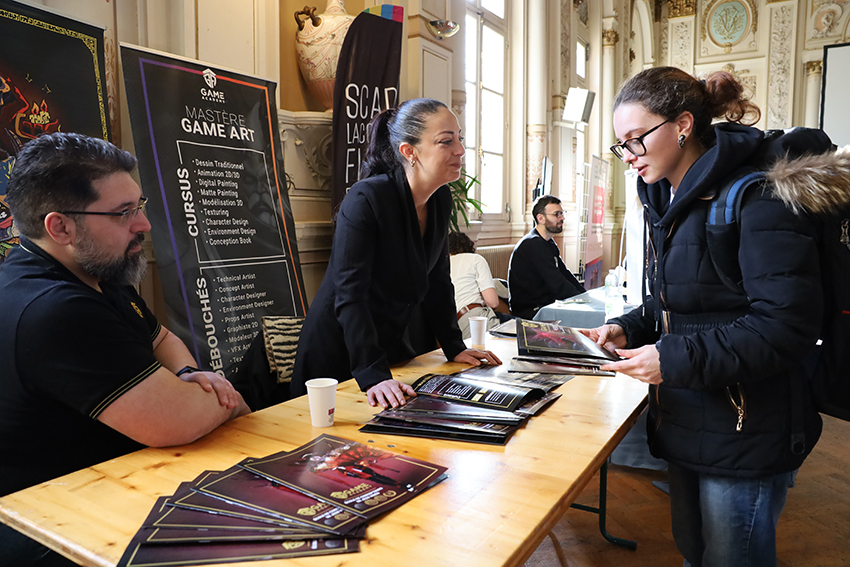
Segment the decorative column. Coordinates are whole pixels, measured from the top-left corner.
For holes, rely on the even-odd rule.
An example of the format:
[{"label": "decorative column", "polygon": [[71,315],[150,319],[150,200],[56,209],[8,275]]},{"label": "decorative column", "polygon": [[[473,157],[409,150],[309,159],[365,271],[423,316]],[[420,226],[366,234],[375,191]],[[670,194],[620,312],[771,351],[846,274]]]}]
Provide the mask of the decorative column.
[{"label": "decorative column", "polygon": [[[615,267],[617,263],[617,246],[622,228],[623,208],[622,183],[614,181],[614,172],[622,171],[619,161],[608,148],[617,140],[613,128],[613,105],[617,92],[616,67],[619,33],[613,28],[618,24],[615,18],[603,18],[601,73],[600,89],[601,91],[600,120],[602,128],[600,139],[602,146],[601,152],[603,157],[611,166],[607,176],[604,194],[603,245],[603,270]],[[620,189],[615,192],[615,186]]]},{"label": "decorative column", "polygon": [[770,130],[791,127],[791,107],[792,71],[794,48],[794,34],[795,16],[793,7],[786,4],[770,8],[770,33],[768,63],[768,104],[766,120],[766,125]]},{"label": "decorative column", "polygon": [[805,107],[804,126],[814,128],[819,127],[820,113],[820,101],[823,64],[822,60],[805,62],[806,78],[806,86]]},{"label": "decorative column", "polygon": [[526,86],[527,105],[526,144],[526,211],[531,209],[533,191],[541,175],[543,157],[546,153],[547,143],[547,109],[549,105],[547,72],[548,66],[546,0],[530,0],[528,4],[528,82]]},{"label": "decorative column", "polygon": [[696,0],[668,0],[668,44],[670,65],[677,67],[693,74],[695,24]]},{"label": "decorative column", "polygon": [[615,142],[616,137],[613,130],[613,104],[616,93],[616,46],[619,41],[619,33],[613,29],[603,29],[602,34],[602,58],[601,97],[600,114],[602,129],[601,139],[602,151],[606,158],[613,157],[608,148]]}]

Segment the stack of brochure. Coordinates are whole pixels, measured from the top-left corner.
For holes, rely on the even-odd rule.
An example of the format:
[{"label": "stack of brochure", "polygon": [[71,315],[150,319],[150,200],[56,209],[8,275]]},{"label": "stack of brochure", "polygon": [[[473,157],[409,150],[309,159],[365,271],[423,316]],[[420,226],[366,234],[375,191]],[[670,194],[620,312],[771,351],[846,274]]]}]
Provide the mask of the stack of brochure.
[{"label": "stack of brochure", "polygon": [[172,496],[160,498],[118,563],[118,567],[145,567],[224,563],[355,552],[359,550],[359,540],[365,537],[368,521],[406,502],[444,479],[446,468],[404,455],[328,435],[323,435],[292,451],[273,454],[259,459],[249,458],[226,470],[204,472],[192,482],[183,483]]},{"label": "stack of brochure", "polygon": [[386,409],[375,416],[360,431],[457,440],[496,444],[504,444],[515,430],[529,417],[536,414],[561,395],[551,391],[572,376],[534,373],[520,374],[509,374],[504,367],[485,366],[470,369],[454,375],[425,374],[412,385],[417,394],[402,407]]},{"label": "stack of brochure", "polygon": [[599,370],[600,366],[608,362],[619,360],[618,356],[596,343],[576,329],[550,323],[519,319],[517,323],[517,337],[518,356],[512,359],[508,367],[508,371],[521,373],[530,372],[581,375],[614,375],[614,372]]}]

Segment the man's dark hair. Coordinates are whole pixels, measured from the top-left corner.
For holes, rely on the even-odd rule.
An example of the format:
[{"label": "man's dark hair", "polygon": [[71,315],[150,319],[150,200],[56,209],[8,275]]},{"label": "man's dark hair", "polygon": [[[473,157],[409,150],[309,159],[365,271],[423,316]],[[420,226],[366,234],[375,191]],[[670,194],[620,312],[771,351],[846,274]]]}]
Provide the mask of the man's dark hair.
[{"label": "man's dark hair", "polygon": [[537,214],[545,214],[545,208],[550,204],[560,204],[561,200],[555,196],[549,195],[542,195],[535,200],[532,209],[532,216],[535,224],[537,224]]},{"label": "man's dark hair", "polygon": [[56,133],[41,136],[25,144],[16,157],[7,189],[6,200],[20,233],[29,238],[42,238],[45,233],[43,221],[49,212],[67,210],[83,210],[100,197],[91,183],[117,172],[133,172],[137,162],[135,157],[104,140],[75,133]]},{"label": "man's dark hair", "polygon": [[449,254],[454,255],[460,253],[475,253],[475,247],[473,242],[465,233],[459,232],[450,232],[448,239]]}]

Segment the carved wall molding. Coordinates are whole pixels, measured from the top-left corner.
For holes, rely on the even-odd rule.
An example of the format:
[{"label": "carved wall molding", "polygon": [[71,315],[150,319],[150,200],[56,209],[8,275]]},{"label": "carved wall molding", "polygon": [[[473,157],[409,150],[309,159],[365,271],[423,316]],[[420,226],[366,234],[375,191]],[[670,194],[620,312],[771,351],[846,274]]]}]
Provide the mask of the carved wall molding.
[{"label": "carved wall molding", "polygon": [[118,85],[119,77],[116,45],[115,36],[111,29],[107,28],[104,33],[104,45],[106,84],[107,101],[112,139],[117,141],[121,140],[121,133],[120,111],[118,101]]},{"label": "carved wall molding", "polygon": [[571,82],[572,67],[570,63],[571,61],[571,40],[570,36],[572,13],[570,6],[569,0],[562,0],[561,5],[561,23],[560,46],[560,92],[565,93],[567,92]]},{"label": "carved wall molding", "polygon": [[465,90],[453,89],[452,92],[451,108],[454,113],[463,125],[463,116],[467,101],[467,95]]},{"label": "carved wall molding", "polygon": [[530,208],[533,201],[532,197],[534,189],[542,173],[542,164],[543,158],[546,154],[547,128],[546,124],[527,124],[527,131],[526,189],[526,204]]},{"label": "carved wall molding", "polygon": [[659,51],[659,60],[664,64],[669,64],[668,56],[669,54],[669,19],[667,16],[667,5],[665,1],[661,10],[660,42]]},{"label": "carved wall molding", "polygon": [[671,47],[672,49],[670,57],[671,61],[671,65],[691,73],[693,65],[692,56],[693,34],[692,29],[693,21],[690,20],[673,23],[672,30]]},{"label": "carved wall molding", "polygon": [[768,108],[766,124],[767,128],[784,128],[790,126],[790,95],[793,90],[792,73],[791,74],[793,51],[794,24],[793,9],[788,4],[771,9],[769,58],[768,59]]},{"label": "carved wall molding", "polygon": [[669,0],[668,5],[668,18],[672,19],[682,17],[694,16],[696,13],[697,0]]},{"label": "carved wall molding", "polygon": [[823,39],[839,36],[841,27],[840,23],[846,12],[846,0],[842,0],[827,2],[815,2],[813,9],[814,12],[810,21],[809,32],[812,39]]},{"label": "carved wall molding", "polygon": [[809,61],[805,63],[806,76],[817,74],[822,74],[823,70],[823,60],[816,60],[814,61]]},{"label": "carved wall molding", "polygon": [[602,31],[603,47],[612,46],[617,44],[619,40],[619,33],[615,30],[611,29],[607,29]]},{"label": "carved wall molding", "polygon": [[279,117],[279,130],[284,158],[284,169],[294,183],[294,189],[300,193],[317,191],[330,194],[332,155],[331,150],[332,138],[331,131],[332,127],[330,114],[306,112],[292,113],[280,110]]}]

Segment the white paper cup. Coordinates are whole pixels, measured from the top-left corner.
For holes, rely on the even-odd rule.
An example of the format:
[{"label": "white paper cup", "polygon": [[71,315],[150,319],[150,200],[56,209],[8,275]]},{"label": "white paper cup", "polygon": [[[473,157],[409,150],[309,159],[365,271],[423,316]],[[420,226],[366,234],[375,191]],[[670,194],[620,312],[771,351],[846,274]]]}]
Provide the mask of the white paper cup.
[{"label": "white paper cup", "polygon": [[485,347],[485,337],[487,329],[487,324],[488,318],[481,316],[475,316],[473,317],[469,317],[469,323],[471,335],[471,344],[473,348],[482,349]]},{"label": "white paper cup", "polygon": [[312,426],[317,427],[328,427],[333,425],[334,421],[336,391],[338,380],[331,378],[317,378],[309,380],[305,383],[307,387]]}]

